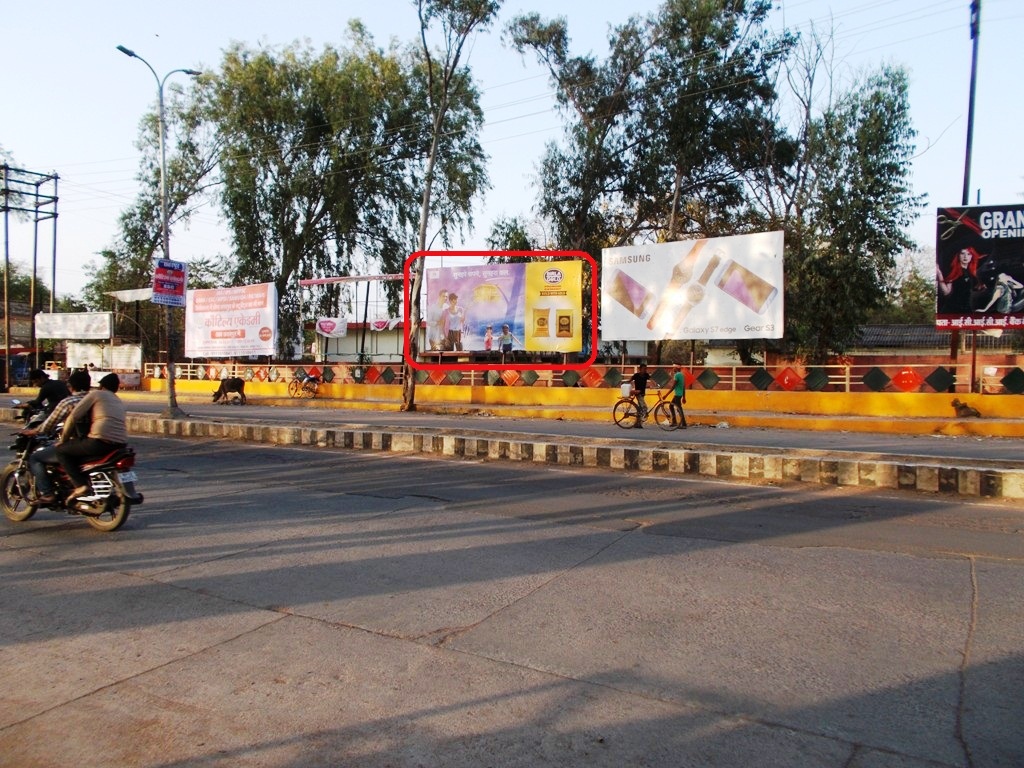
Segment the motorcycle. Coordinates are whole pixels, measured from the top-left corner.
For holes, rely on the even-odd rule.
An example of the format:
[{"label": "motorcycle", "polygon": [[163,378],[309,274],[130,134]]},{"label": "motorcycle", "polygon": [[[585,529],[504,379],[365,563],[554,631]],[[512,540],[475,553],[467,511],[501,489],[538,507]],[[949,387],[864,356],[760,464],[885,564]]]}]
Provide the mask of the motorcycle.
[{"label": "motorcycle", "polygon": [[[0,473],[0,507],[8,519],[14,522],[22,522],[32,517],[40,507],[63,509],[69,514],[82,516],[95,529],[106,532],[115,531],[125,524],[133,506],[143,504],[144,496],[136,490],[137,475],[134,471],[135,451],[129,446],[115,449],[104,455],[83,464],[82,468],[89,476],[90,492],[68,503],[67,498],[75,486],[60,464],[45,464],[54,490],[55,501],[44,504],[38,503],[34,477],[30,469],[29,458],[34,452],[52,444],[55,438],[38,435],[27,436],[16,431],[14,444],[9,447],[15,452],[15,457]],[[38,426],[46,415],[27,408],[22,414],[28,428]]]}]

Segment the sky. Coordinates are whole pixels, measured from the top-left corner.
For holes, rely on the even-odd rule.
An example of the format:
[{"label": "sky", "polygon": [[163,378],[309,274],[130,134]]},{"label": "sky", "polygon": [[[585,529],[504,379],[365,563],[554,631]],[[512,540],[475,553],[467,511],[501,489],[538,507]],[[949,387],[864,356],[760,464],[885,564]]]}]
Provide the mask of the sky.
[{"label": "sky", "polygon": [[[306,41],[316,49],[344,44],[348,19],[359,18],[381,47],[392,39],[411,44],[418,36],[418,19],[412,0],[379,0],[375,3],[317,0],[295,0],[287,4],[262,0],[177,0],[172,4],[131,0],[53,0],[47,4],[7,3],[3,13],[4,76],[0,80],[0,144],[16,167],[44,174],[57,173],[56,275],[52,274],[53,224],[45,221],[39,227],[37,277],[61,296],[78,294],[88,279],[86,267],[115,242],[118,215],[134,201],[140,156],[135,146],[140,120],[156,104],[157,84],[147,67],[115,50],[121,44],[145,58],[161,76],[176,68],[217,69],[224,50],[234,42],[273,48]],[[836,73],[845,79],[883,64],[900,65],[909,72],[911,116],[918,135],[911,182],[914,193],[927,195],[927,206],[909,234],[926,249],[934,248],[934,208],[962,203],[971,65],[970,0],[777,0],[769,27],[774,30],[834,30]],[[505,0],[498,25],[475,38],[468,58],[479,84],[486,121],[481,143],[488,154],[492,187],[474,212],[476,228],[459,247],[480,250],[495,218],[530,214],[536,195],[532,183],[545,143],[559,138],[561,125],[547,71],[501,44],[501,30],[510,18],[526,11],[567,18],[572,53],[606,57],[608,28],[659,6],[654,0],[625,3],[606,0]],[[1024,116],[1019,80],[1024,60],[1024,1],[982,0],[971,174],[971,202],[985,205],[1019,202],[1024,198],[1024,152],[1020,139]],[[231,252],[215,208],[202,208],[189,226],[172,229],[171,258],[184,261]],[[11,262],[32,265],[34,226],[10,218],[6,234]]]}]

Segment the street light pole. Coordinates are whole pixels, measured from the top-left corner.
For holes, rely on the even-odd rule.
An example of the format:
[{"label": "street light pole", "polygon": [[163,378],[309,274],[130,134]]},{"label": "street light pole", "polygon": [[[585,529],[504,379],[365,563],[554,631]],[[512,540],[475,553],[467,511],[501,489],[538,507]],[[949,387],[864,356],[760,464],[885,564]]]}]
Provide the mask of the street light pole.
[{"label": "street light pole", "polygon": [[[175,73],[181,73],[194,77],[200,75],[200,71],[184,68],[171,70],[161,79],[149,62],[128,48],[118,44],[117,49],[127,56],[140,60],[153,75],[158,87],[160,176],[162,243],[164,259],[169,260],[169,224],[165,140],[166,128],[164,98],[164,86],[168,78]],[[178,407],[176,396],[173,345],[174,339],[171,306],[165,304],[165,320],[167,331],[167,374],[168,406],[160,415],[164,418],[179,418],[185,415]]]}]

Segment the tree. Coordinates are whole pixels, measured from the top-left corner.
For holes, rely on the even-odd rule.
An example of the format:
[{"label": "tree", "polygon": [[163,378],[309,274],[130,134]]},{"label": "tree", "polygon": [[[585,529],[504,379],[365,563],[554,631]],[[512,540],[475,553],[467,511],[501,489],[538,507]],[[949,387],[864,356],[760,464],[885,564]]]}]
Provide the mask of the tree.
[{"label": "tree", "polygon": [[568,55],[569,32],[563,19],[544,23],[536,13],[515,18],[505,32],[518,51],[532,50],[549,71],[567,123],[563,145],[550,143],[541,162],[539,213],[551,223],[558,248],[585,250],[597,257],[602,248],[633,243],[734,232],[735,211],[742,207],[743,172],[763,159],[763,153],[745,137],[772,129],[766,107],[775,97],[771,76],[791,44],[789,37],[773,38],[762,28],[771,4],[766,0],[744,3],[670,0],[648,19],[633,18],[611,33],[609,54],[605,61]]},{"label": "tree", "polygon": [[[394,62],[367,47],[367,57],[326,47],[318,56],[307,48],[253,51],[238,44],[228,50],[209,104],[209,116],[223,140],[221,166],[224,182],[222,201],[231,230],[237,262],[232,278],[234,282],[274,282],[279,296],[280,354],[290,355],[292,342],[299,336],[300,279],[348,274],[352,254],[357,245],[362,211],[370,207],[368,198],[394,168],[393,149],[402,142],[381,135],[387,130],[382,105],[397,74]],[[329,306],[337,292],[324,291],[318,309]],[[358,46],[369,42],[354,28]],[[380,244],[366,243],[375,253],[387,244]]]},{"label": "tree", "polygon": [[[799,151],[779,174],[778,163],[763,163],[763,170],[751,175],[751,217],[759,227],[785,230],[786,310],[784,350],[820,364],[833,354],[841,354],[857,339],[858,330],[872,311],[887,301],[886,288],[898,254],[914,245],[904,230],[917,214],[923,198],[912,194],[908,182],[915,133],[910,122],[906,75],[900,68],[885,66],[859,77],[847,90],[841,90],[828,70],[829,43],[813,35],[789,71],[789,81],[800,115],[794,134]],[[762,143],[769,153],[778,147],[769,140]],[[787,160],[793,144],[787,141],[785,149]]]},{"label": "tree", "polygon": [[[462,65],[464,49],[473,33],[487,28],[496,16],[501,4],[501,0],[416,0],[419,15],[422,68],[430,122],[429,145],[423,176],[417,245],[417,251],[427,250],[427,232],[431,218],[439,222],[439,233],[445,241],[451,227],[471,223],[471,200],[488,183],[482,162],[483,155],[476,138],[483,120],[469,70]],[[418,338],[421,319],[420,296],[422,287],[423,261],[422,257],[415,262],[410,293],[409,351],[414,360],[418,354]],[[404,369],[402,410],[415,411],[415,379],[411,366],[406,362]],[[435,57],[427,35],[435,22],[440,25],[444,45]],[[471,153],[461,160],[452,145],[452,138],[459,138],[463,152]],[[442,202],[439,208],[434,202],[435,186],[443,187]]]},{"label": "tree", "polygon": [[490,249],[496,251],[533,251],[541,249],[541,245],[537,238],[530,233],[528,224],[520,216],[510,218],[501,218],[492,223],[491,231],[486,239],[487,244]]},{"label": "tree", "polygon": [[886,299],[867,316],[866,321],[871,324],[933,324],[935,317],[935,278],[905,253],[904,258],[898,261],[897,269],[893,271],[893,279],[886,287]]},{"label": "tree", "polygon": [[[91,311],[111,311],[119,305],[109,292],[151,287],[155,259],[162,256],[162,218],[160,192],[159,111],[155,110],[142,118],[136,146],[142,152],[138,177],[140,190],[135,202],[119,216],[118,231],[113,245],[97,254],[100,259],[85,266],[89,278],[82,291],[82,301]],[[167,192],[169,229],[187,224],[193,212],[207,200],[219,181],[216,175],[218,143],[203,115],[203,90],[209,79],[199,79],[185,89],[178,83],[170,84],[165,105],[165,121],[167,129]],[[167,348],[161,308],[146,303],[145,308],[137,304],[132,315],[119,313],[115,319],[117,335],[139,339],[145,358],[156,359],[159,350]],[[215,256],[190,262],[190,287],[209,287],[196,282],[195,275],[205,273],[215,274],[220,285],[226,273],[224,262]],[[171,313],[175,325],[170,338],[178,336],[183,319],[182,313]]]}]

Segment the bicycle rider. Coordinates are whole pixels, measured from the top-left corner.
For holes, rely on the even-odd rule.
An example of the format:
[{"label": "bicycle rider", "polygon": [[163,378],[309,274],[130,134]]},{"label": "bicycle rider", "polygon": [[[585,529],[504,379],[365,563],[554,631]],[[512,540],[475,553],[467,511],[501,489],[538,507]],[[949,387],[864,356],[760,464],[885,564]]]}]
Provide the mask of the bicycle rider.
[{"label": "bicycle rider", "polygon": [[632,386],[632,390],[635,396],[639,411],[639,416],[634,428],[643,428],[643,421],[647,419],[648,415],[648,410],[645,399],[647,384],[651,377],[647,370],[647,365],[642,362],[629,380]]}]

